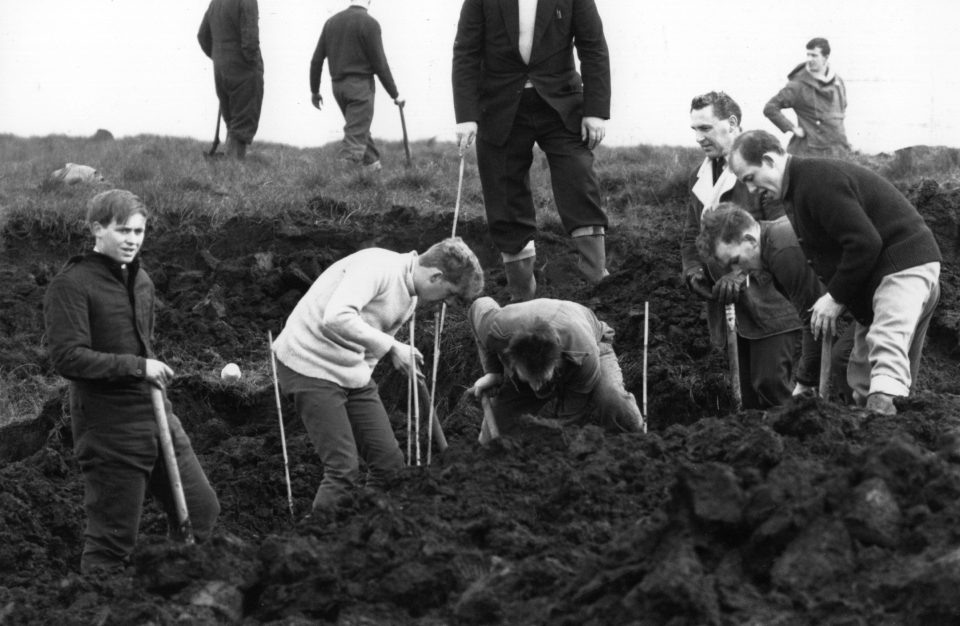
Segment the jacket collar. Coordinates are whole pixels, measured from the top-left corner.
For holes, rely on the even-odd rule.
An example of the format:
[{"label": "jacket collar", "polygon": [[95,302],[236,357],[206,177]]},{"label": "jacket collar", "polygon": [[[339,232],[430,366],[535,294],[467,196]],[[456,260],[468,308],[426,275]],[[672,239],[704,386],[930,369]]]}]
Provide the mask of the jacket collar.
[{"label": "jacket collar", "polygon": [[738,179],[727,165],[714,185],[713,180],[713,159],[705,158],[697,173],[697,179],[692,188],[692,193],[704,205],[704,211],[714,209],[720,202],[720,197],[734,187]]}]

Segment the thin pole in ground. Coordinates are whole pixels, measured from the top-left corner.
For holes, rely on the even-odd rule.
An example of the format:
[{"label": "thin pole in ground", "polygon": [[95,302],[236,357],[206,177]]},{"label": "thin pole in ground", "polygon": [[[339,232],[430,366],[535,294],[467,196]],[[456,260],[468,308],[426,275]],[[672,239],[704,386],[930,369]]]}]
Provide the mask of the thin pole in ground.
[{"label": "thin pole in ground", "polygon": [[[413,379],[413,368],[408,366],[407,369],[407,465],[413,465],[413,388],[414,384]],[[411,327],[410,338],[410,344],[413,345],[413,330]],[[412,348],[410,351],[411,361],[413,356],[413,351]]]},{"label": "thin pole in ground", "polygon": [[421,466],[420,421],[419,387],[416,383],[417,369],[415,350],[415,335],[416,313],[415,310],[410,321],[409,336],[410,334],[410,372],[412,388],[412,396],[414,429],[415,443],[416,465]]},{"label": "thin pole in ground", "polygon": [[736,326],[736,316],[735,305],[732,303],[725,306],[725,312],[727,327],[727,340],[728,362],[731,390],[735,411],[740,411],[742,408],[742,392],[740,380],[738,348]]},{"label": "thin pole in ground", "polygon": [[642,391],[642,401],[643,409],[642,409],[644,424],[644,433],[647,429],[648,414],[647,405],[647,377],[648,355],[649,310],[649,302],[645,300],[644,307],[644,325],[643,348],[643,368]]},{"label": "thin pole in ground", "polygon": [[292,520],[295,516],[294,511],[288,456],[285,435],[285,429],[283,420],[280,394],[277,374],[275,353],[273,347],[272,331],[268,330],[268,347],[271,358],[271,366],[272,374],[281,440],[287,493],[288,507]]},{"label": "thin pole in ground", "polygon": [[820,371],[819,386],[819,396],[823,399],[828,399],[831,384],[832,352],[834,337],[827,331],[823,331],[822,338]]},{"label": "thin pole in ground", "polygon": [[[442,333],[447,305],[444,300],[440,309],[435,315],[435,327],[433,361],[431,379],[431,386],[429,395],[430,401],[429,417],[430,431],[430,438],[427,465],[431,463],[431,456],[433,429],[433,425],[436,418],[436,406],[433,400],[436,396],[436,387],[441,344],[440,340]],[[458,181],[451,237],[455,237],[456,233],[461,202],[465,163],[462,153],[460,155]]]}]

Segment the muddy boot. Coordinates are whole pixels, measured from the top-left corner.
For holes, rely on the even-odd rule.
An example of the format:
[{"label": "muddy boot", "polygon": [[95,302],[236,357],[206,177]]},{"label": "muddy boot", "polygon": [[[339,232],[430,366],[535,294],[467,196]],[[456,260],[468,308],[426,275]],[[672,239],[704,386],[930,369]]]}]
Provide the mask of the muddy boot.
[{"label": "muddy boot", "polygon": [[893,402],[894,396],[880,392],[875,392],[868,395],[866,401],[865,408],[870,412],[882,415],[897,415],[897,409]]},{"label": "muddy boot", "polygon": [[572,234],[572,241],[579,254],[578,261],[578,268],[590,284],[597,284],[609,274],[606,268],[605,237],[602,227],[587,227],[574,230]]},{"label": "muddy boot", "polygon": [[530,240],[520,252],[513,254],[501,253],[507,282],[507,288],[513,302],[520,302],[529,300],[534,297],[536,289],[536,279],[534,275],[534,268],[536,256],[534,242]]},{"label": "muddy boot", "polygon": [[536,280],[533,272],[534,268],[535,257],[529,257],[524,259],[504,263],[504,269],[507,279],[507,287],[512,302],[520,302],[529,300],[534,297],[536,289]]}]

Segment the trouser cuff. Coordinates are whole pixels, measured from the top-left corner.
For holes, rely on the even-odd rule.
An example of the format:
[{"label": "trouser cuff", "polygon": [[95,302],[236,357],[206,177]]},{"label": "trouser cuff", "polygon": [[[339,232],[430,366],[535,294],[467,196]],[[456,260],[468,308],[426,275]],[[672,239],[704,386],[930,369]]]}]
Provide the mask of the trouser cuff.
[{"label": "trouser cuff", "polygon": [[504,263],[508,263],[522,260],[536,256],[535,244],[533,240],[530,240],[519,252],[511,254],[512,253],[501,252],[502,259]]},{"label": "trouser cuff", "polygon": [[574,229],[569,235],[573,238],[600,235],[605,235],[605,230],[604,226],[586,226]]},{"label": "trouser cuff", "polygon": [[905,385],[901,382],[889,376],[883,375],[871,377],[869,393],[882,393],[893,396],[906,397],[909,393],[909,387]]}]

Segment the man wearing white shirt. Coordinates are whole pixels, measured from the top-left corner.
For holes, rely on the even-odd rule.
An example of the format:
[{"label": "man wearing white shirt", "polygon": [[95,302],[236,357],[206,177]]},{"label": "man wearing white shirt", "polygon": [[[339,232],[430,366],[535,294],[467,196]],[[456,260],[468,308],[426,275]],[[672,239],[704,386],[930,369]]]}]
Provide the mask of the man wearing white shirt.
[{"label": "man wearing white shirt", "polygon": [[691,178],[691,195],[682,237],[681,251],[684,282],[691,291],[705,301],[712,345],[722,349],[726,341],[725,305],[735,303],[740,377],[744,408],[765,408],[781,404],[792,395],[794,384],[794,358],[801,341],[801,321],[794,307],[776,288],[769,276],[747,280],[747,275],[739,271],[727,271],[714,260],[701,260],[696,247],[702,213],[716,209],[721,202],[730,202],[746,210],[757,220],[774,220],[785,217],[781,203],[761,201],[760,196],[751,192],[729,169],[726,158],[735,138],[740,134],[742,116],[740,106],[726,93],[713,91],[693,98],[691,105],[691,125],[697,142],[705,153],[705,159]]},{"label": "man wearing white shirt", "polygon": [[[593,150],[602,142],[610,108],[610,79],[609,56],[601,21],[594,0],[464,0],[455,41],[452,76],[457,139],[461,152],[477,140],[477,161],[489,231],[502,257],[509,292],[514,302],[533,298],[537,289],[534,273],[537,217],[529,182],[534,143],[544,151],[549,165],[554,199],[563,225],[579,255],[579,270],[590,283],[595,284],[607,276],[605,246],[606,215],[602,208],[598,178],[593,167]],[[574,49],[580,61],[579,74],[574,57]]]}]

